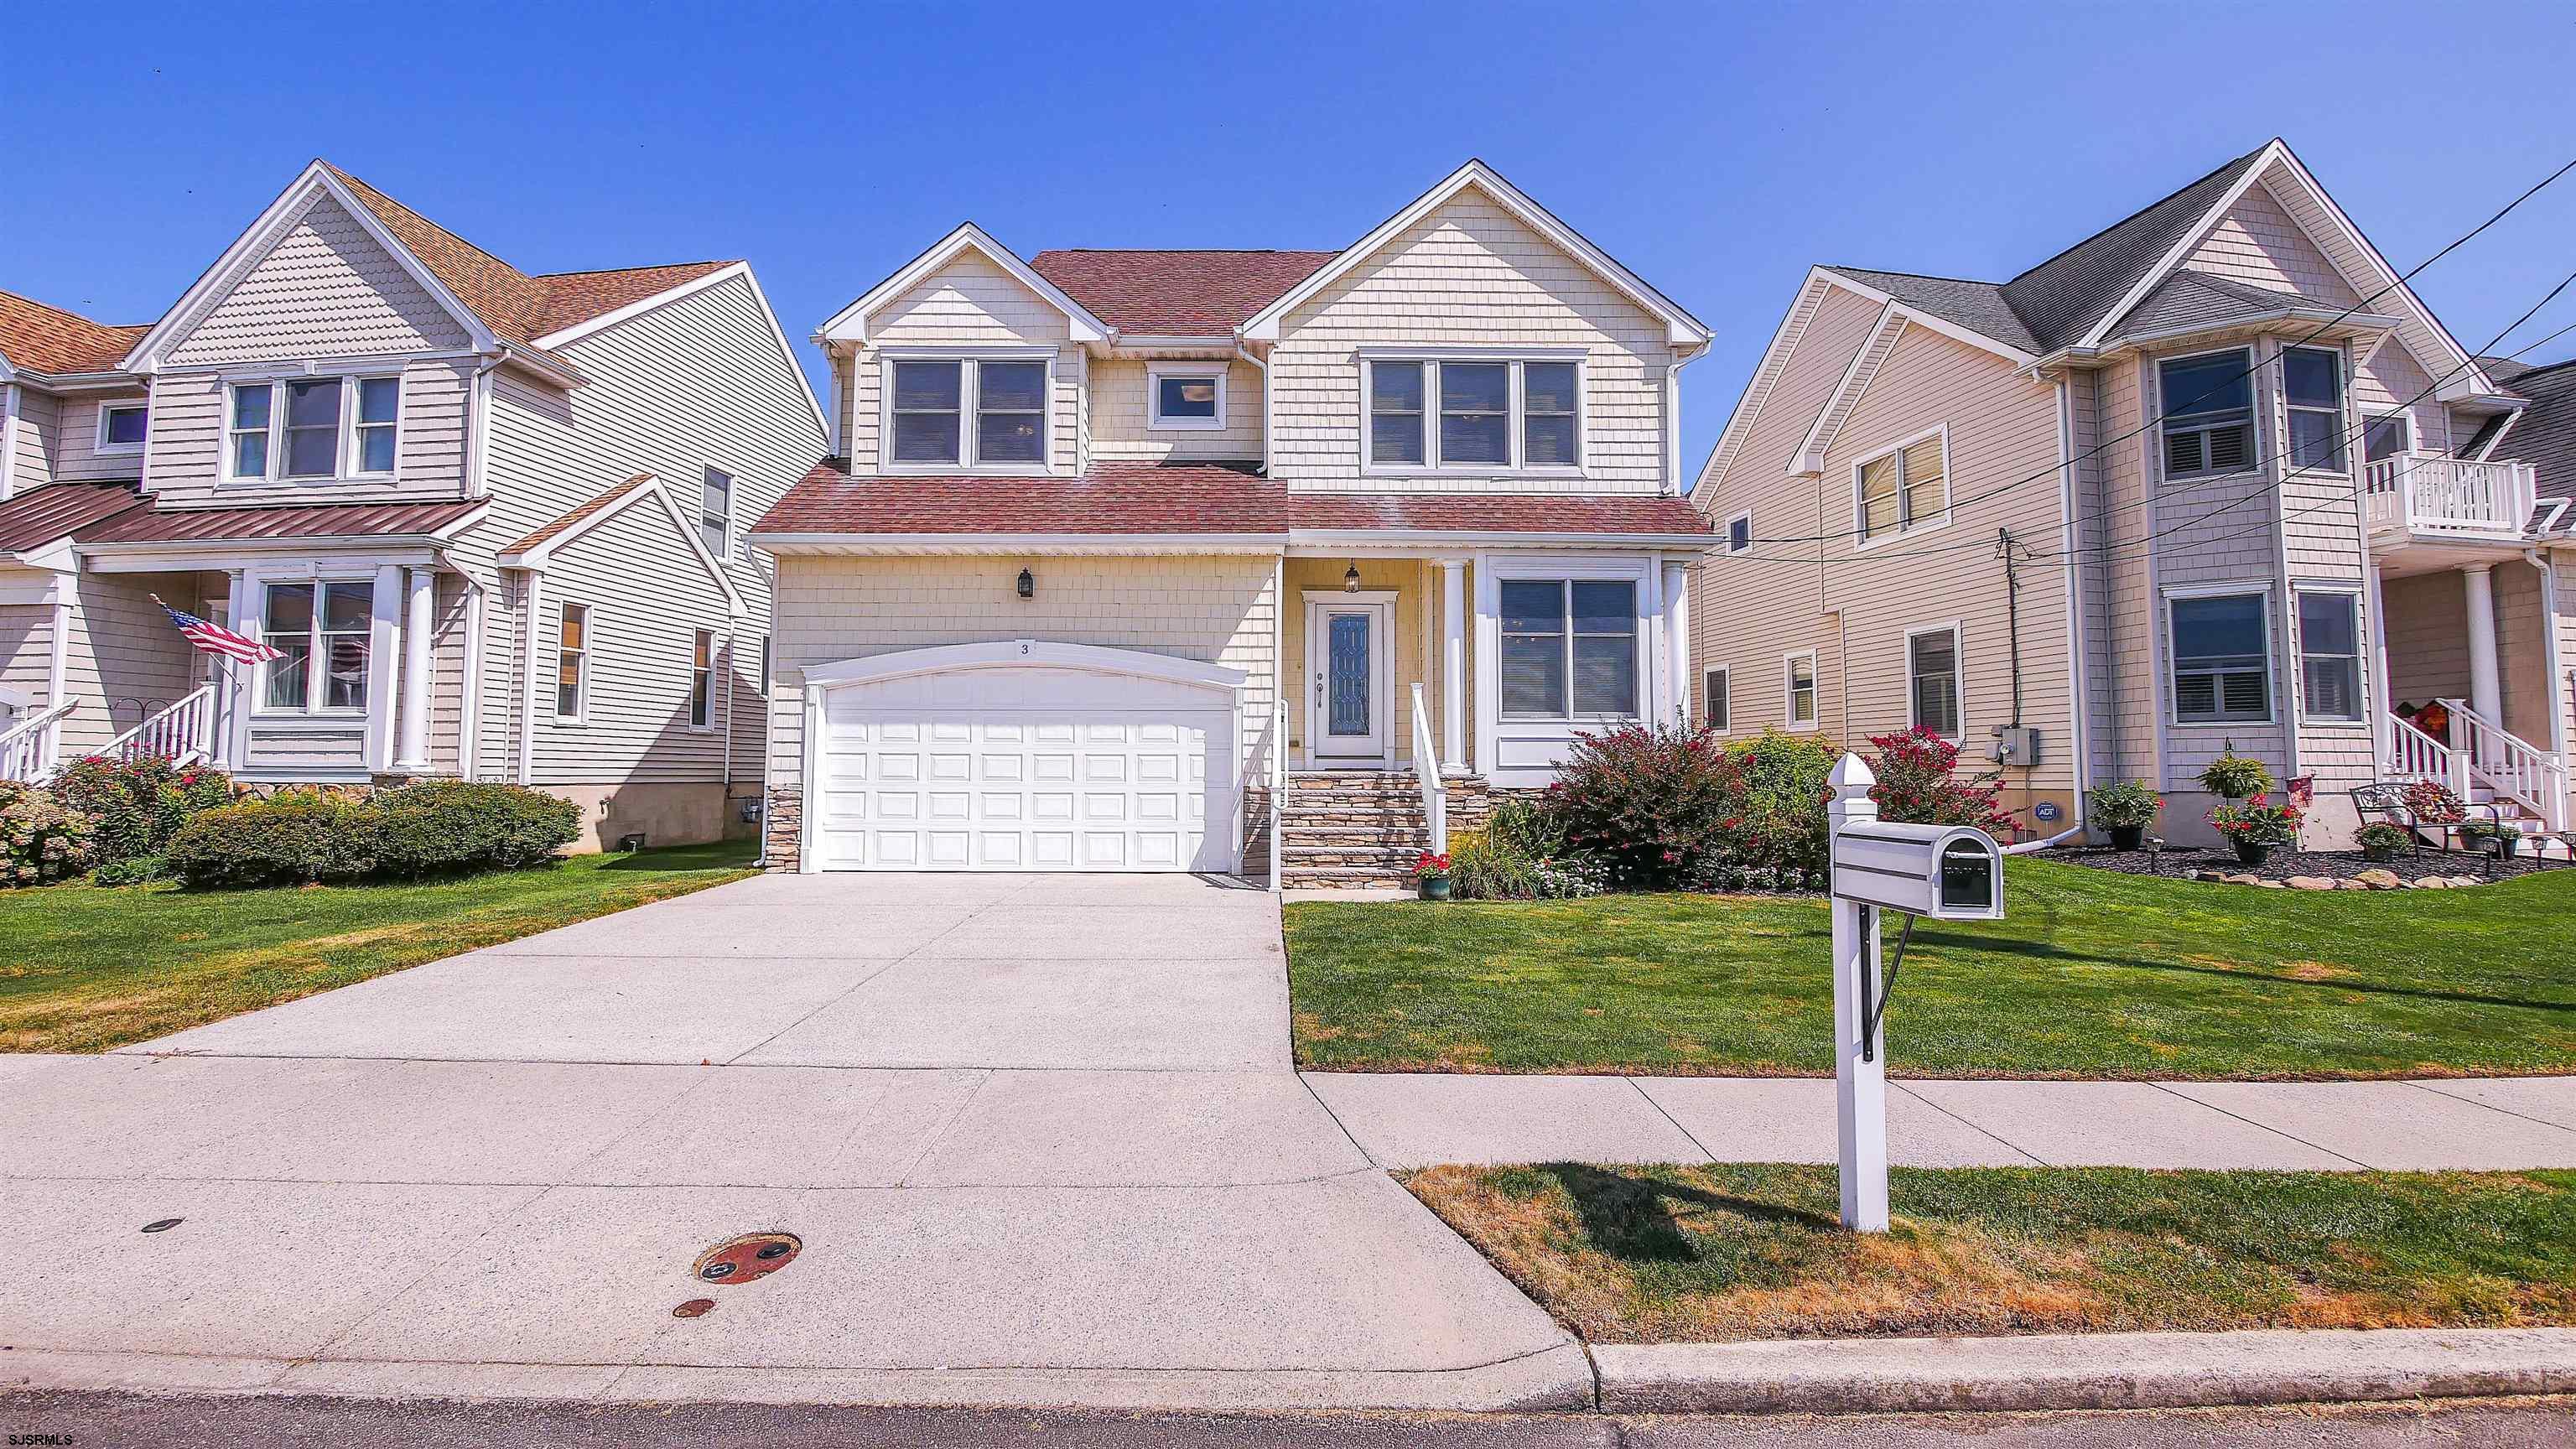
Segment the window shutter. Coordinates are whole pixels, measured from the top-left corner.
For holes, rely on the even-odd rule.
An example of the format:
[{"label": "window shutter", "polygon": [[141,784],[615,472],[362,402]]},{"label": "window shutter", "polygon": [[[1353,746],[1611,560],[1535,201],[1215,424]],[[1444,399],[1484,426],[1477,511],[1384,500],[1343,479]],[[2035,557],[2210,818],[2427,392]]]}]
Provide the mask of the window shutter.
[{"label": "window shutter", "polygon": [[2203,470],[2202,434],[2185,432],[2168,434],[2166,438],[2166,470],[2169,475],[2195,473]]},{"label": "window shutter", "polygon": [[2246,468],[2250,462],[2250,424],[2238,424],[2234,426],[2214,429],[2207,433],[2209,455],[2208,466],[2211,471],[2234,471]]},{"label": "window shutter", "polygon": [[2175,681],[2177,715],[2184,719],[2205,718],[2218,712],[2217,699],[2217,676],[2206,672],[2178,674]]},{"label": "window shutter", "polygon": [[2265,697],[2266,673],[2259,671],[2238,671],[2218,675],[2224,714],[2260,717],[2268,712],[2268,701]]}]

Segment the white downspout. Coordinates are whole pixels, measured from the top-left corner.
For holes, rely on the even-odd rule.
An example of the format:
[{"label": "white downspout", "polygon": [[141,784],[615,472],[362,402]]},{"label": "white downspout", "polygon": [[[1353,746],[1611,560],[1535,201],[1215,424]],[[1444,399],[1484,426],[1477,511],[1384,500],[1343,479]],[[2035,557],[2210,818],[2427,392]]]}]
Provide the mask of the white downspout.
[{"label": "white downspout", "polygon": [[525,608],[522,629],[522,676],[521,713],[516,768],[517,783],[524,787],[533,784],[533,747],[536,719],[538,637],[542,612],[542,570],[526,570]]},{"label": "white downspout", "polygon": [[1261,420],[1262,434],[1261,445],[1262,471],[1265,478],[1271,474],[1271,419],[1270,375],[1266,362],[1255,356],[1238,340],[1235,349],[1235,357],[1256,369],[1261,374],[1263,404]]},{"label": "white downspout", "polygon": [[5,501],[14,496],[15,465],[18,447],[17,438],[21,405],[21,386],[13,382],[0,389],[0,501]]},{"label": "white downspout", "polygon": [[[1271,742],[1269,766],[1271,819],[1268,832],[1269,880],[1273,894],[1284,892],[1282,841],[1286,800],[1286,728],[1284,634],[1286,606],[1284,595],[1284,552],[1274,558],[1272,606],[1273,618],[1273,695],[1270,726]],[[1267,423],[1265,417],[1265,455],[1267,447]],[[1265,402],[1268,376],[1265,369]]]},{"label": "white downspout", "polygon": [[2550,747],[2561,768],[2560,798],[2552,802],[2556,817],[2545,822],[2555,830],[2569,827],[2569,780],[2569,736],[2568,713],[2572,703],[2561,686],[2576,694],[2576,686],[2569,686],[2564,671],[2558,622],[2560,606],[2553,553],[2535,547],[2524,552],[2525,559],[2539,572],[2543,604],[2544,694],[2549,704],[2551,734]]}]

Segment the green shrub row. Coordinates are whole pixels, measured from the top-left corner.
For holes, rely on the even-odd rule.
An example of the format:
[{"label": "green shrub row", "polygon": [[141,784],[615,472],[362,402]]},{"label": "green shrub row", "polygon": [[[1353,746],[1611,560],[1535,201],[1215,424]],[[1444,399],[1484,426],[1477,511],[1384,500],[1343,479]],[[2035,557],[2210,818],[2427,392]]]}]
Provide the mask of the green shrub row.
[{"label": "green shrub row", "polygon": [[191,888],[227,888],[316,883],[378,877],[419,877],[532,866],[549,860],[580,834],[580,809],[568,801],[524,787],[456,781],[417,783],[362,799],[311,791],[284,792],[265,800],[248,800],[195,815],[172,836],[164,853],[169,872]]}]

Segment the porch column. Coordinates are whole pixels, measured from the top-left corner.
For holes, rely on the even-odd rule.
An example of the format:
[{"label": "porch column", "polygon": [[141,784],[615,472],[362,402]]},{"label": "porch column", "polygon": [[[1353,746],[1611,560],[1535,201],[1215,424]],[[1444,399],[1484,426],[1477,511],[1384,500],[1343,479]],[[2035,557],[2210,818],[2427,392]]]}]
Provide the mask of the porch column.
[{"label": "porch column", "polygon": [[2463,567],[2470,679],[2470,702],[2472,709],[2501,729],[2502,725],[2498,649],[2495,628],[2491,565]]},{"label": "porch column", "polygon": [[[213,733],[215,762],[227,770],[239,770],[246,753],[243,726],[254,699],[263,666],[226,660],[217,668],[216,720]],[[226,570],[226,626],[256,639],[264,632],[264,621],[252,621],[245,571],[238,568]]]},{"label": "porch column", "polygon": [[[402,633],[403,571],[400,565],[382,564],[376,569],[372,584],[370,643],[366,679],[367,721],[366,762],[372,770],[388,770],[392,765],[395,693],[391,676]],[[327,661],[316,661],[316,667],[327,667]]]},{"label": "porch column", "polygon": [[416,565],[408,570],[408,594],[402,629],[402,657],[399,681],[398,732],[394,768],[403,773],[417,773],[428,768],[428,722],[434,605],[435,571]]},{"label": "porch column", "polygon": [[1666,613],[1665,628],[1670,686],[1670,703],[1676,725],[1687,727],[1691,692],[1689,636],[1688,571],[1685,565],[1666,563],[1663,570],[1663,593]]},{"label": "porch column", "polygon": [[1439,561],[1442,574],[1441,616],[1443,629],[1441,674],[1443,745],[1444,768],[1465,769],[1465,717],[1464,690],[1466,626],[1463,583],[1466,560],[1444,559]]}]

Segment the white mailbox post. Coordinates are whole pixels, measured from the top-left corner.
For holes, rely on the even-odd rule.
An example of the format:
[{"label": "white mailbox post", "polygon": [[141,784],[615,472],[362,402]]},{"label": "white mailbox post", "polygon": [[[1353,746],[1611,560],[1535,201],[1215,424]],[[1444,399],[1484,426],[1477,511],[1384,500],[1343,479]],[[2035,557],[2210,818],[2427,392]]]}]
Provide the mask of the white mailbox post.
[{"label": "white mailbox post", "polygon": [[1992,838],[1979,829],[1881,822],[1869,793],[1876,776],[1858,755],[1845,753],[1830,776],[1829,818],[1841,1217],[1847,1229],[1884,1233],[1889,1223],[1882,1015],[1895,972],[1882,973],[1878,911],[1898,910],[1907,916],[1898,961],[1915,919],[2000,919],[2002,915],[2002,852]]}]

